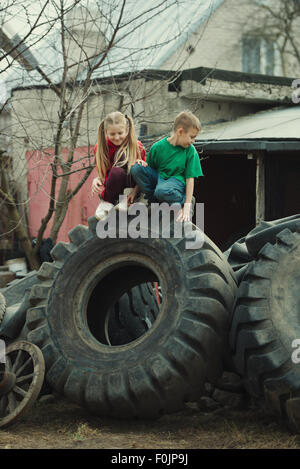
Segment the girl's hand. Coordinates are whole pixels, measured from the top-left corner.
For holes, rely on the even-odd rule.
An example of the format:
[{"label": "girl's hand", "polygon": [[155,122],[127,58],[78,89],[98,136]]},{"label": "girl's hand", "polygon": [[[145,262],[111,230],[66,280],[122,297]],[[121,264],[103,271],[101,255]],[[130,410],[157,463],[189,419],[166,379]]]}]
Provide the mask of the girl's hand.
[{"label": "girl's hand", "polygon": [[92,195],[96,193],[97,194],[98,194],[104,190],[104,186],[99,177],[97,177],[93,179],[91,190],[92,191]]},{"label": "girl's hand", "polygon": [[137,159],[137,164],[144,166],[142,167],[147,167],[148,166],[147,162],[141,159],[139,159],[138,161]]}]

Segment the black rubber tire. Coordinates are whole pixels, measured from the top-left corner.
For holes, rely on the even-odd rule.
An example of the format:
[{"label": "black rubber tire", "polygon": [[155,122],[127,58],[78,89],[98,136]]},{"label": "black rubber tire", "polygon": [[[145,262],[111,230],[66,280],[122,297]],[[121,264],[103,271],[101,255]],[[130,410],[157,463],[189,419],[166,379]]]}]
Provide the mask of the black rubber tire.
[{"label": "black rubber tire", "polygon": [[39,279],[37,277],[37,271],[30,271],[26,276],[21,279],[16,279],[9,283],[5,289],[4,287],[1,291],[5,298],[7,307],[11,306],[15,304],[20,303],[23,301],[26,291],[30,290],[34,284],[39,283]]},{"label": "black rubber tire", "polygon": [[[186,249],[186,243],[201,233],[196,229],[186,238],[157,239],[152,237],[133,239],[99,239],[95,232],[97,220],[91,217],[88,227],[80,225],[69,232],[70,243],[58,243],[51,252],[55,262],[50,264],[44,263],[38,273],[41,283],[32,287],[31,294],[32,307],[27,312],[28,339],[40,347],[45,358],[47,373],[45,378],[52,388],[96,414],[120,418],[153,418],[184,408],[184,402],[198,400],[206,382],[216,382],[223,370],[223,359],[228,337],[229,317],[232,311],[236,290],[236,284],[233,272],[219,249],[206,237],[202,248],[197,250]],[[158,281],[161,287],[163,299],[157,319],[151,328],[142,336],[126,345],[110,346],[105,341],[103,329],[106,313],[115,301],[131,288],[144,283]]]},{"label": "black rubber tire", "polygon": [[0,325],[2,321],[2,319],[3,319],[6,308],[6,302],[5,298],[1,292],[0,295]]},{"label": "black rubber tire", "polygon": [[[2,319],[0,318],[0,336],[9,341],[16,340],[26,339],[26,332],[23,333],[23,328],[25,327],[26,315],[27,310],[30,306],[29,297],[30,291],[33,285],[39,283],[36,271],[32,271],[25,276],[24,278],[15,280],[2,290],[2,294],[4,298],[6,307]],[[0,309],[0,315],[1,317],[1,307]]]},{"label": "black rubber tire", "polygon": [[250,262],[256,259],[259,252],[266,243],[276,244],[276,235],[286,228],[292,231],[292,232],[300,230],[300,214],[290,216],[280,219],[269,221],[263,221],[249,232],[246,236],[236,241],[224,254],[228,262],[235,273],[238,286],[240,284]]},{"label": "black rubber tire", "polygon": [[286,228],[293,232],[295,231],[299,231],[300,227],[300,214],[296,214],[291,216],[275,220],[269,221],[262,221],[259,225],[249,232],[245,238],[245,241],[249,255],[253,258],[255,258],[259,252],[267,242],[273,244],[276,242],[276,235]]},{"label": "black rubber tire", "polygon": [[292,356],[293,352],[297,352],[293,346],[293,341],[300,338],[300,320],[299,316],[300,306],[300,230],[293,232],[287,228],[276,235],[275,245],[268,243],[258,253],[257,260],[250,263],[238,290],[237,299],[230,334],[230,344],[236,371],[243,376],[246,389],[254,397],[264,396],[267,405],[271,411],[282,417],[287,418],[292,427],[300,429],[300,364],[293,362]]},{"label": "black rubber tire", "polygon": [[241,239],[235,242],[228,250],[224,252],[225,257],[232,268],[235,274],[238,286],[241,282],[244,274],[250,261],[253,260],[249,253],[245,242],[245,238],[241,238]]},{"label": "black rubber tire", "polygon": [[121,296],[121,297],[109,310],[107,318],[107,334],[106,338],[108,343],[112,345],[123,345],[136,339],[148,331],[152,326],[159,312],[159,306],[156,299],[154,289],[151,283],[145,283],[135,287]]}]

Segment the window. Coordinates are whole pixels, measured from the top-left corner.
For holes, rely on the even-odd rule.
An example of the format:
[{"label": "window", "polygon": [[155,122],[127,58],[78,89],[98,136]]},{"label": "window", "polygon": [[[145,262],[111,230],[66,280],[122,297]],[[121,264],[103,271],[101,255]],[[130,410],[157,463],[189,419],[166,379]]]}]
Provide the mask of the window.
[{"label": "window", "polygon": [[257,36],[244,36],[242,40],[242,66],[243,72],[252,73],[265,74],[270,75],[274,75],[275,71],[275,55],[276,51],[274,42],[270,39]]}]

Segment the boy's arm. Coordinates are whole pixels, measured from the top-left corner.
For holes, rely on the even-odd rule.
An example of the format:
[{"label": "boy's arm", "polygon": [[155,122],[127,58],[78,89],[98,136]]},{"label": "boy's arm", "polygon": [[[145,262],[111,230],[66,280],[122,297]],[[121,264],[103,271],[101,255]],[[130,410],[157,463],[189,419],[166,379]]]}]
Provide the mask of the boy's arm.
[{"label": "boy's arm", "polygon": [[179,212],[177,219],[177,221],[190,221],[191,219],[191,205],[194,188],[194,178],[187,178],[186,181],[186,199],[184,205],[180,211]]},{"label": "boy's arm", "polygon": [[187,178],[186,181],[186,197],[185,204],[189,203],[189,205],[192,201],[192,199],[194,188],[194,178]]}]

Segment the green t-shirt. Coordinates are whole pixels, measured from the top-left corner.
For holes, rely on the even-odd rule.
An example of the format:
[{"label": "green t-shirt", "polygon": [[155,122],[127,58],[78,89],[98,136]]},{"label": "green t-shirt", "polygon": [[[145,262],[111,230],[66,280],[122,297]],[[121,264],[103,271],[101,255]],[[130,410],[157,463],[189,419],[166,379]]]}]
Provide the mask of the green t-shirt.
[{"label": "green t-shirt", "polygon": [[185,184],[187,178],[194,178],[203,175],[199,157],[194,145],[184,148],[180,146],[174,146],[165,138],[153,144],[147,156],[147,162],[149,166],[158,171],[158,172],[162,178],[166,179],[174,177],[181,181]]}]

